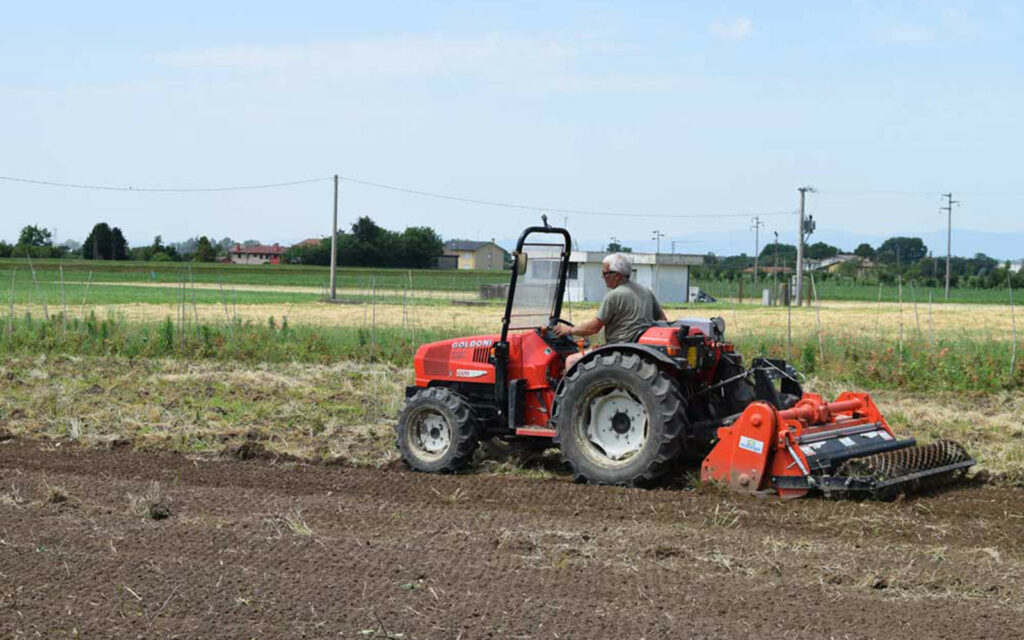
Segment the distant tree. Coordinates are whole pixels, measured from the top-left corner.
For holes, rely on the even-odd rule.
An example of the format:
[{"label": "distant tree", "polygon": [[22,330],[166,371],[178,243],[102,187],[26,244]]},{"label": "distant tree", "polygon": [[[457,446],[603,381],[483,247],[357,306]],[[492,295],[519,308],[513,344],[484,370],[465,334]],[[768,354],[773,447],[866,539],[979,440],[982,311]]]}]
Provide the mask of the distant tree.
[{"label": "distant tree", "polygon": [[854,254],[864,259],[873,260],[876,256],[876,252],[870,244],[866,243],[860,243],[854,251]]},{"label": "distant tree", "polygon": [[295,245],[289,248],[285,251],[284,258],[287,263],[294,264],[299,264],[318,265],[325,266],[330,264],[330,247],[331,243],[329,237],[321,240],[318,244],[311,245],[305,244]]},{"label": "distant tree", "polygon": [[82,246],[79,242],[73,239],[68,239],[63,242],[61,246],[65,247],[71,252],[76,252],[80,250]]},{"label": "distant tree", "polygon": [[401,265],[395,265],[413,268],[428,268],[432,266],[436,258],[442,255],[444,250],[442,238],[431,228],[427,227],[407,227],[400,236],[401,254]]},{"label": "distant tree", "polygon": [[617,242],[612,242],[608,243],[606,250],[607,253],[632,253],[632,248],[630,247],[624,246]]},{"label": "distant tree", "polygon": [[928,250],[920,237],[893,237],[886,240],[877,250],[877,257],[884,263],[896,263],[898,253],[900,265],[908,265],[916,262],[927,256]]},{"label": "distant tree", "polygon": [[[778,256],[779,266],[791,265],[795,264],[797,249],[795,245],[780,243],[778,245]],[[767,266],[773,263],[767,262],[774,260],[776,243],[769,243],[763,247],[760,253],[759,266]]]},{"label": "distant tree", "polygon": [[97,259],[108,260],[113,259],[112,234],[112,230],[107,223],[103,222],[96,224],[83,243],[82,252],[83,259]]},{"label": "distant tree", "polygon": [[197,262],[215,262],[217,255],[217,251],[207,236],[204,235],[199,238],[196,244],[196,248],[194,254],[194,260]]},{"label": "distant tree", "polygon": [[6,258],[11,257],[14,247],[11,245],[3,241],[0,241],[0,258]]},{"label": "distant tree", "polygon": [[127,260],[130,256],[128,244],[121,231],[118,227],[113,227],[110,234],[111,250],[112,259],[117,260]]},{"label": "distant tree", "polygon": [[19,246],[32,247],[52,246],[52,233],[47,229],[32,225],[22,227],[17,245]]},{"label": "distant tree", "polygon": [[819,260],[837,255],[840,252],[838,248],[823,242],[816,242],[806,247],[806,257],[810,259]]}]

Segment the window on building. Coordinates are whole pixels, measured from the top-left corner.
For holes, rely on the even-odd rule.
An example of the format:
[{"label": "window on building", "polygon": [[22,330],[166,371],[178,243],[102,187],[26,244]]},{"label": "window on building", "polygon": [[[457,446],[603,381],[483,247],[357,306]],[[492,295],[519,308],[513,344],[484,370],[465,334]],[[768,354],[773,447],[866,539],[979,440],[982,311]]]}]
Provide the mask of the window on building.
[{"label": "window on building", "polygon": [[574,280],[578,279],[578,271],[579,263],[570,263],[569,265],[567,278],[570,280]]}]

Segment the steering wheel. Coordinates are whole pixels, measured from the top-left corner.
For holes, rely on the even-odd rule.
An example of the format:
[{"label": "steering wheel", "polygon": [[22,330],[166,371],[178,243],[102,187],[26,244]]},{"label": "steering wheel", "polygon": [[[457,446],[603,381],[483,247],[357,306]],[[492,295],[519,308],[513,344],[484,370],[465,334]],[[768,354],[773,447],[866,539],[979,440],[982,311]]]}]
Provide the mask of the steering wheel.
[{"label": "steering wheel", "polygon": [[[553,329],[557,324],[563,324],[570,327],[574,327],[574,324],[561,318],[557,318],[555,321],[541,332],[542,338],[553,348],[560,353],[575,353],[579,352],[579,344],[569,336],[558,336],[554,334]],[[584,348],[589,347],[589,338],[583,337],[583,344]]]}]

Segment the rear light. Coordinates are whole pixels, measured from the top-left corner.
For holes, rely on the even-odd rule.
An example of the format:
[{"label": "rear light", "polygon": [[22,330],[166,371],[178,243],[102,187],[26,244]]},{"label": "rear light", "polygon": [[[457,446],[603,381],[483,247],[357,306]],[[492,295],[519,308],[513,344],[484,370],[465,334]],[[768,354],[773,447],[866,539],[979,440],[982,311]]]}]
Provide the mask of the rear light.
[{"label": "rear light", "polygon": [[680,347],[674,346],[670,346],[666,348],[666,353],[670,356],[678,356],[681,352]]}]

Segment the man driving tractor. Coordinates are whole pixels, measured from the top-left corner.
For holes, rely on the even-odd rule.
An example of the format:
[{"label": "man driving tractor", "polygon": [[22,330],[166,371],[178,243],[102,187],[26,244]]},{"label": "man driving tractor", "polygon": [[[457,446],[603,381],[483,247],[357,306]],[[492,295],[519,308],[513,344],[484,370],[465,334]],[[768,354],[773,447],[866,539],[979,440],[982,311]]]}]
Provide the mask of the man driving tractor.
[{"label": "man driving tractor", "polygon": [[[609,290],[603,299],[595,318],[571,327],[565,324],[557,324],[552,330],[559,336],[590,336],[604,329],[607,343],[635,342],[644,330],[650,327],[653,322],[667,319],[654,294],[647,288],[631,281],[632,265],[628,258],[619,253],[607,255],[602,262],[602,276]],[[566,369],[571,368],[584,354],[578,353],[566,357]]]}]

